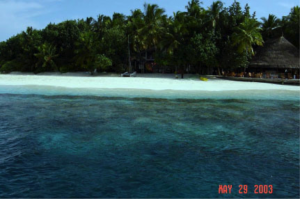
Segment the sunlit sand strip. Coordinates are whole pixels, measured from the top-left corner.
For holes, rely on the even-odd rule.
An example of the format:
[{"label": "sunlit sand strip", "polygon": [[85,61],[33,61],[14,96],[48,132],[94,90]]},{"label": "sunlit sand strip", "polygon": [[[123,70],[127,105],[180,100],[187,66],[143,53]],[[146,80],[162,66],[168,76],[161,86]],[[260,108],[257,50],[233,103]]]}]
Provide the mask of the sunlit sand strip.
[{"label": "sunlit sand strip", "polygon": [[283,85],[251,82],[243,82],[215,79],[211,79],[206,82],[193,78],[186,79],[158,78],[134,77],[129,78],[113,77],[89,77],[67,76],[57,76],[23,75],[0,75],[0,85],[21,86],[46,86],[70,88],[87,88],[110,89],[141,89],[162,91],[162,90],[185,91],[235,91],[242,90],[240,91],[253,90],[277,90],[296,91],[300,91],[300,86]]}]

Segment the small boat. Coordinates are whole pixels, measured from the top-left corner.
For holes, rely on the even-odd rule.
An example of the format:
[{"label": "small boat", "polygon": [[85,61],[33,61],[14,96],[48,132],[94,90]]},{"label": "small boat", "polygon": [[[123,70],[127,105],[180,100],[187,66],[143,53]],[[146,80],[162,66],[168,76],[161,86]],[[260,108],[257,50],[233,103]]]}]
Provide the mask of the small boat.
[{"label": "small boat", "polygon": [[121,77],[136,77],[136,72],[131,73],[131,74],[127,72],[126,72],[122,74],[121,73]]},{"label": "small boat", "polygon": [[127,72],[126,72],[122,74],[121,73],[121,77],[130,77],[130,74]]},{"label": "small boat", "polygon": [[136,74],[138,73],[134,72],[130,74],[130,77],[136,77]]}]

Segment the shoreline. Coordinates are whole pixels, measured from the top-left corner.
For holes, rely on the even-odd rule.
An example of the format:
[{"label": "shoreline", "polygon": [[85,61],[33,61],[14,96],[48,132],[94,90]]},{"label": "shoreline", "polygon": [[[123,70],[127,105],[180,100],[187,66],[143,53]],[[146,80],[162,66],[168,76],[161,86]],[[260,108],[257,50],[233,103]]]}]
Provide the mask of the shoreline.
[{"label": "shoreline", "polygon": [[220,79],[236,81],[253,82],[271,83],[274,84],[291,85],[299,86],[300,84],[300,80],[298,79],[285,79],[277,78],[273,79],[259,78],[239,77],[219,77]]},{"label": "shoreline", "polygon": [[187,74],[184,79],[178,79],[174,78],[174,74],[140,74],[136,77],[124,78],[126,77],[118,77],[117,74],[103,74],[100,76],[81,76],[87,73],[75,73],[62,75],[58,75],[55,73],[49,73],[45,74],[40,74],[36,75],[28,74],[0,74],[0,86],[46,86],[67,88],[84,89],[122,89],[145,90],[161,91],[165,90],[176,91],[239,91],[262,90],[274,90],[297,91],[300,93],[300,87],[291,85],[281,85],[268,83],[250,82],[246,82],[226,80],[211,77],[207,82],[199,80],[196,75],[191,75]]}]

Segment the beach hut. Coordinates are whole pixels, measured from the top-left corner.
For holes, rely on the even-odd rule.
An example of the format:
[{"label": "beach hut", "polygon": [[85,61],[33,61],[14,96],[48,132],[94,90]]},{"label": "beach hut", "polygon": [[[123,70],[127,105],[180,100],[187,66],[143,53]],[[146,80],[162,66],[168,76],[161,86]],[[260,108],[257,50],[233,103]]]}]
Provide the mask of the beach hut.
[{"label": "beach hut", "polygon": [[257,72],[262,72],[266,75],[276,75],[285,73],[285,75],[292,74],[293,79],[295,76],[299,79],[299,71],[300,67],[299,58],[299,50],[292,44],[282,36],[280,38],[272,39],[265,42],[263,47],[258,47],[256,50],[256,54],[251,61],[248,67],[248,71]]}]

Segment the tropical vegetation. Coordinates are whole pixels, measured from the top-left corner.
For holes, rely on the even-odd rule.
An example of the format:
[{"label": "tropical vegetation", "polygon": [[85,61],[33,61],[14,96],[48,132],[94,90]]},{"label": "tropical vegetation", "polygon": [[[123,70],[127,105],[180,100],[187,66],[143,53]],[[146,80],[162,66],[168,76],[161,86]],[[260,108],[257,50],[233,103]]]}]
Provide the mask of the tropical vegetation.
[{"label": "tropical vegetation", "polygon": [[215,1],[209,8],[204,8],[199,0],[189,0],[184,12],[176,12],[171,16],[167,16],[164,9],[155,4],[145,4],[143,11],[139,9],[132,10],[130,16],[126,16],[120,13],[114,13],[112,17],[101,15],[96,19],[89,17],[85,19],[68,20],[58,24],[51,23],[41,30],[37,30],[30,27],[21,33],[11,37],[6,41],[0,43],[0,72],[7,73],[14,71],[33,72],[38,73],[48,71],[70,72],[75,71],[90,71],[93,75],[95,71],[120,72],[135,70],[142,72],[147,72],[145,65],[150,64],[163,68],[165,72],[172,72],[181,73],[182,77],[184,72],[191,72],[204,74],[213,69],[220,74],[221,70],[230,70],[239,68],[244,69],[255,53],[255,47],[264,45],[264,41],[283,35],[299,49],[299,6],[293,7],[289,15],[280,19],[271,14],[266,18],[257,19],[255,12],[251,14],[248,3],[243,9],[238,1],[234,1],[228,8],[220,1]]}]

